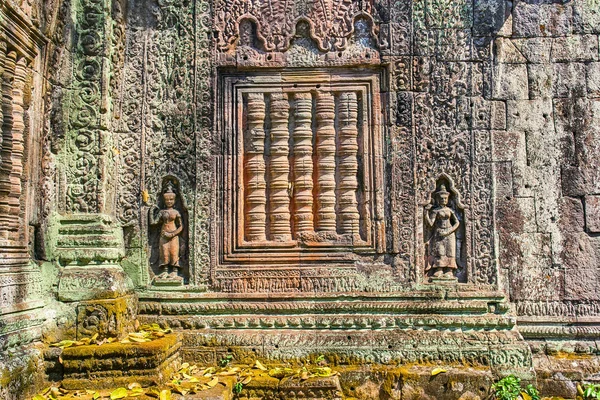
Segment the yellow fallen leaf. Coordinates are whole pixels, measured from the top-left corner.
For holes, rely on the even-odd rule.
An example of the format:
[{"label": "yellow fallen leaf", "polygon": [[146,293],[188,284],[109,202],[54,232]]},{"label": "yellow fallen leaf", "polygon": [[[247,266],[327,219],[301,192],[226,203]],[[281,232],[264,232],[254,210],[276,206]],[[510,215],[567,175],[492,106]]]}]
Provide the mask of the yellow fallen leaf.
[{"label": "yellow fallen leaf", "polygon": [[448,372],[444,369],[440,368],[436,368],[432,370],[431,375],[431,376],[435,376],[441,373],[445,373]]},{"label": "yellow fallen leaf", "polygon": [[316,367],[314,371],[314,375],[321,377],[328,377],[332,375],[332,371],[330,367]]},{"label": "yellow fallen leaf", "polygon": [[96,391],[93,395],[92,398],[94,400],[96,400],[100,398],[100,393]]},{"label": "yellow fallen leaf", "polygon": [[45,400],[45,397],[41,395],[37,395],[31,400]]},{"label": "yellow fallen leaf", "polygon": [[259,369],[263,371],[267,371],[267,368],[258,360],[256,360],[255,363],[254,368],[255,368]]},{"label": "yellow fallen leaf", "polygon": [[159,400],[171,400],[171,391],[167,389],[161,391],[159,396]]},{"label": "yellow fallen leaf", "polygon": [[195,383],[199,382],[199,379],[196,377],[191,377],[189,380],[190,383]]},{"label": "yellow fallen leaf", "polygon": [[244,380],[241,381],[242,385],[247,385],[252,379],[252,377],[251,376],[247,376]]},{"label": "yellow fallen leaf", "polygon": [[190,367],[190,364],[186,362],[182,364],[180,368],[180,370],[182,369],[186,369]]},{"label": "yellow fallen leaf", "polygon": [[91,341],[95,341],[98,337],[98,333],[95,333],[90,339]]},{"label": "yellow fallen leaf", "polygon": [[141,388],[141,384],[140,384],[136,382],[134,382],[130,383],[127,387],[130,391],[131,390],[138,388]]},{"label": "yellow fallen leaf", "polygon": [[213,379],[206,384],[207,385],[211,388],[217,385],[219,381],[219,379],[218,377],[214,377]]},{"label": "yellow fallen leaf", "polygon": [[114,337],[111,337],[107,339],[108,344],[109,343],[112,343],[116,341],[118,339]]},{"label": "yellow fallen leaf", "polygon": [[121,340],[120,343],[123,344],[128,344],[132,342],[130,340],[126,338],[126,339]]},{"label": "yellow fallen leaf", "polygon": [[152,388],[147,389],[146,395],[150,397],[157,398],[159,398],[160,394],[160,393],[159,389],[155,387],[150,387]]},{"label": "yellow fallen leaf", "polygon": [[532,400],[532,397],[528,394],[524,392],[521,392],[520,394],[523,399],[524,400]]},{"label": "yellow fallen leaf", "polygon": [[114,391],[110,393],[110,398],[111,400],[115,400],[124,398],[128,396],[128,392],[126,388],[121,387],[114,390]]},{"label": "yellow fallen leaf", "polygon": [[54,343],[49,346],[54,347],[59,347],[64,349],[65,348],[73,346],[76,342],[71,340],[64,340],[57,343]]},{"label": "yellow fallen leaf", "polygon": [[131,341],[140,343],[152,341],[150,339],[146,338],[132,337],[130,336],[129,338]]}]

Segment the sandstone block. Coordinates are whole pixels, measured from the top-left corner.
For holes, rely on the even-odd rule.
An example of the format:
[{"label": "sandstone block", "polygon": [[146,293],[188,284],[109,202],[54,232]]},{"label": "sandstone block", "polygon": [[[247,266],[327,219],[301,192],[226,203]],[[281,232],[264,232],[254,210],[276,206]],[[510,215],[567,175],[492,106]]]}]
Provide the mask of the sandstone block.
[{"label": "sandstone block", "polygon": [[494,43],[495,57],[495,61],[499,63],[524,63],[528,61],[519,50],[513,44],[511,39],[507,38],[497,38]]},{"label": "sandstone block", "polygon": [[492,98],[498,100],[520,100],[529,98],[528,87],[527,68],[525,64],[500,64],[493,67],[493,75]]},{"label": "sandstone block", "polygon": [[600,195],[590,195],[585,197],[585,218],[586,226],[588,231],[594,233],[600,233]]},{"label": "sandstone block", "polygon": [[600,62],[594,62],[587,65],[587,75],[586,73],[587,81],[587,87],[588,95],[592,97],[600,97]]},{"label": "sandstone block", "polygon": [[595,35],[571,35],[573,36],[560,37],[555,39],[552,48],[551,59],[555,62],[594,61],[598,60],[598,37]]},{"label": "sandstone block", "polygon": [[515,161],[521,158],[524,163],[525,161],[525,136],[523,132],[507,131],[493,131],[492,135],[493,145],[493,161]]},{"label": "sandstone block", "polygon": [[554,72],[554,67],[550,64],[527,64],[528,71],[529,93],[530,99],[550,98],[553,92]]},{"label": "sandstone block", "polygon": [[585,77],[586,69],[584,64],[578,63],[556,63],[554,66],[554,77],[553,88],[554,97],[566,97],[585,96],[586,92]]},{"label": "sandstone block", "polygon": [[571,4],[559,4],[555,3],[549,4],[540,4],[540,2],[528,2],[520,1],[515,4],[513,15],[513,32],[515,36],[522,37],[555,36],[560,36],[568,34],[572,31],[572,22],[573,12]]},{"label": "sandstone block", "polygon": [[548,132],[554,130],[553,126],[554,124],[552,117],[553,113],[553,106],[552,101],[545,99],[537,99],[535,100],[507,101],[507,129],[518,131],[537,131]]},{"label": "sandstone block", "polygon": [[550,57],[553,38],[536,37],[530,38],[512,39],[513,44],[523,55],[529,63],[547,63],[550,61]]}]

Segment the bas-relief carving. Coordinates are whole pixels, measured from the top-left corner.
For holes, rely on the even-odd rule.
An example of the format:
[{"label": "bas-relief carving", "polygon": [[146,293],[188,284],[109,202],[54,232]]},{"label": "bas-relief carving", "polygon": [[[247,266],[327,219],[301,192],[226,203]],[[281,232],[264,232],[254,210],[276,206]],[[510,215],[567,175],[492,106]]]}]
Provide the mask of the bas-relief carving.
[{"label": "bas-relief carving", "polygon": [[[454,192],[450,181],[446,179],[440,179],[437,184],[436,190],[431,196],[431,202],[425,206],[424,213],[425,235],[424,239],[425,251],[425,274],[436,278],[453,279],[457,276],[461,277],[460,281],[466,281],[464,266],[464,252],[463,248],[464,236],[464,218],[462,212],[462,207],[457,193]],[[459,267],[464,270],[459,272]]]},{"label": "bas-relief carving", "polygon": [[189,280],[188,240],[189,236],[188,221],[188,212],[181,194],[178,180],[173,177],[168,177],[163,180],[161,193],[157,196],[158,204],[151,206],[148,212],[149,225],[150,231],[148,236],[151,256],[150,263],[155,276],[154,283],[167,282],[180,284]]},{"label": "bas-relief carving", "polygon": [[[422,59],[428,65],[420,82],[401,78],[395,68],[392,72],[403,89],[417,92],[396,92],[398,102],[390,95],[390,107],[397,123],[389,129],[393,151],[391,175],[378,174],[375,170],[360,170],[365,155],[360,131],[358,152],[352,149],[353,125],[365,126],[361,115],[364,99],[312,89],[310,100],[300,91],[252,91],[242,95],[245,125],[237,135],[244,155],[240,161],[245,173],[227,172],[242,184],[244,197],[226,196],[228,212],[236,215],[224,228],[223,234],[235,238],[225,252],[249,246],[259,261],[261,246],[272,247],[274,243],[307,247],[334,243],[343,247],[369,242],[380,252],[388,251],[393,257],[394,279],[417,283],[422,251],[414,246],[422,240],[414,235],[415,216],[413,199],[426,197],[431,190],[426,183],[431,177],[449,174],[469,204],[471,199],[469,148],[475,143],[468,131],[455,132],[452,110],[456,101],[448,95],[466,93],[471,89],[462,87],[466,72],[461,75],[463,64],[457,63],[446,73],[431,73],[429,59]],[[208,205],[214,181],[219,182],[221,165],[211,159],[212,144],[222,140],[210,134],[211,120],[210,82],[206,76],[211,71],[204,39],[187,35],[186,28],[179,39],[170,36],[176,27],[190,18],[187,8],[162,4],[156,9],[155,30],[142,34],[133,22],[128,30],[139,39],[128,41],[123,104],[128,100],[131,107],[123,108],[123,163],[133,173],[118,179],[127,179],[122,204],[132,204],[121,217],[124,223],[140,215],[128,192],[146,188],[156,193],[157,177],[172,172],[181,173],[185,200],[195,206],[190,212],[190,275],[196,284],[211,278],[215,289],[223,288],[278,287],[303,288],[302,284],[248,281],[259,277],[230,282],[224,286],[214,280],[226,272],[220,268],[221,249],[208,246],[210,235],[219,244],[220,228],[214,225],[209,235],[209,220],[217,221]],[[321,4],[294,3],[292,14],[301,17],[273,26],[264,23],[272,11],[251,2],[217,2],[214,24],[221,53],[214,61],[220,65],[258,69],[264,65],[291,71],[296,65],[311,68],[351,65],[377,66],[385,46],[379,37],[381,14],[373,19],[371,5],[354,5],[340,17],[327,12],[328,29],[315,28],[313,16],[319,15]],[[482,283],[494,283],[495,279],[489,244],[480,246],[474,258],[471,238],[475,234],[491,242],[491,236],[466,221],[471,217],[465,210],[464,237],[464,273],[459,271],[461,281],[474,279]],[[188,119],[186,89],[193,81],[203,92],[199,107],[198,134],[179,135],[186,129],[175,121]],[[186,50],[194,42],[199,43],[197,65],[202,65],[196,78],[174,65],[186,65],[180,50],[168,52],[164,44],[174,43]],[[370,180],[393,196],[388,209],[373,204],[373,191],[359,189]],[[143,94],[143,109],[134,100],[134,71],[149,83]],[[478,210],[490,211],[490,198],[481,193],[475,197],[483,201]],[[363,256],[348,253],[338,258],[345,263],[354,263]],[[216,105],[224,112],[233,98],[218,98]],[[481,174],[489,183],[490,170],[479,166],[472,172]],[[430,85],[440,94],[434,97],[419,93]],[[142,177],[134,177],[137,163],[145,165]],[[194,162],[196,174],[202,174],[202,184],[189,173]],[[180,102],[169,108],[171,91]],[[195,137],[196,155],[187,152]],[[359,102],[356,124],[352,103]],[[335,9],[339,5],[325,1],[326,8]],[[384,228],[387,212],[393,222]],[[205,28],[207,19],[203,17],[196,21]],[[376,150],[385,155],[387,149],[375,145]],[[419,66],[408,63],[409,74]],[[156,162],[160,171],[149,169]],[[448,74],[458,74],[456,78],[446,79]],[[486,191],[487,183],[476,184]],[[435,126],[448,127],[429,132]],[[143,137],[130,135],[138,130]],[[253,71],[246,75],[253,82]],[[140,68],[132,68],[141,59]],[[394,234],[386,237],[386,228]],[[141,146],[148,138],[152,143]],[[137,180],[140,186],[130,185]]]},{"label": "bas-relief carving", "polygon": [[[354,28],[354,19],[360,16],[372,19],[372,2],[348,2],[340,0],[327,0],[319,2],[307,1],[291,1],[287,2],[270,0],[265,2],[237,0],[217,0],[215,6],[215,15],[214,26],[218,48],[222,51],[227,51],[233,48],[237,42],[244,39],[244,32],[239,26],[240,21],[244,19],[252,19],[257,25],[257,36],[267,51],[285,51],[289,46],[293,38],[298,21],[306,21],[310,30],[310,34],[321,51],[338,51],[346,48],[350,36]],[[378,36],[375,31],[377,27],[373,25],[374,37]]]}]

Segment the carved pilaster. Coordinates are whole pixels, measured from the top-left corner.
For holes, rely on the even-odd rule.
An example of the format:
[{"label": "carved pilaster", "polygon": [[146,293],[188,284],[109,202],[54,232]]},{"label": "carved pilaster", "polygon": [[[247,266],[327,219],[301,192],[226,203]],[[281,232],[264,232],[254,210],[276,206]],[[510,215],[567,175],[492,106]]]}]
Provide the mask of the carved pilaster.
[{"label": "carved pilaster", "polygon": [[338,168],[339,172],[338,185],[338,201],[339,229],[341,234],[358,234],[360,217],[357,200],[358,180],[357,181],[358,167],[358,107],[357,94],[354,92],[345,92],[340,94],[338,107],[339,123],[339,138],[338,151],[339,161]]},{"label": "carved pilaster", "polygon": [[14,239],[12,234],[18,227],[17,212],[15,213],[13,209],[15,205],[12,198],[11,193],[12,186],[10,178],[11,173],[12,155],[13,113],[13,84],[15,77],[15,73],[17,54],[13,50],[4,57],[4,70],[2,76],[2,112],[3,116],[2,125],[2,145],[0,155],[0,222],[3,227],[0,231],[5,239]]},{"label": "carved pilaster", "polygon": [[270,147],[269,180],[270,201],[269,218],[270,238],[271,240],[283,242],[291,240],[290,214],[289,177],[289,132],[288,127],[289,109],[289,105],[287,97],[281,93],[273,93],[271,96],[270,113],[271,125],[271,143]]},{"label": "carved pilaster", "polygon": [[247,100],[247,106],[248,110],[247,117],[247,128],[244,140],[245,154],[244,158],[245,178],[245,212],[246,216],[245,221],[245,239],[248,241],[262,241],[266,240],[265,228],[266,217],[265,213],[266,197],[265,164],[264,156],[265,142],[264,122],[265,118],[265,108],[264,95],[261,93],[249,93]]},{"label": "carved pilaster", "polygon": [[294,231],[297,235],[302,232],[310,232],[314,230],[313,223],[313,184],[312,177],[313,171],[312,150],[312,97],[310,93],[299,93],[295,95],[295,124],[293,132],[294,148],[293,146],[294,196]]},{"label": "carved pilaster", "polygon": [[316,231],[336,232],[336,220],[335,205],[336,201],[335,190],[335,154],[336,150],[335,137],[335,127],[334,123],[335,113],[335,100],[331,93],[320,92],[317,96],[316,114],[317,124],[316,136],[317,156],[317,200]]},{"label": "carved pilaster", "polygon": [[25,126],[24,115],[25,111],[24,98],[24,94],[27,77],[29,72],[26,59],[22,57],[16,62],[12,93],[13,109],[13,125],[11,133],[12,149],[10,160],[10,174],[9,178],[11,186],[10,197],[11,214],[15,216],[13,223],[16,229],[19,229],[19,224],[20,204],[22,188],[24,149],[24,140]]}]

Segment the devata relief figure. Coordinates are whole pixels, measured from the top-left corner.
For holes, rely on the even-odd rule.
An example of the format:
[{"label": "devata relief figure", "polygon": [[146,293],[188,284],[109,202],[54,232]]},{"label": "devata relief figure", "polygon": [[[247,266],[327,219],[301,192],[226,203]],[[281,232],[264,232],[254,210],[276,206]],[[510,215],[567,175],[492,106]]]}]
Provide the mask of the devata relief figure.
[{"label": "devata relief figure", "polygon": [[151,225],[161,225],[159,241],[159,278],[164,279],[175,279],[179,277],[180,261],[180,251],[179,236],[183,229],[183,221],[179,211],[174,208],[176,199],[176,195],[171,185],[168,185],[163,195],[165,209],[160,209],[155,205],[150,212]]},{"label": "devata relief figure", "polygon": [[460,222],[455,213],[448,205],[450,193],[446,189],[446,185],[441,185],[437,191],[433,194],[433,204],[428,204],[425,208],[424,216],[427,227],[430,228],[430,234],[427,243],[427,248],[425,272],[431,274],[435,277],[454,278],[454,272],[457,268],[456,236],[456,232],[460,226]]}]

